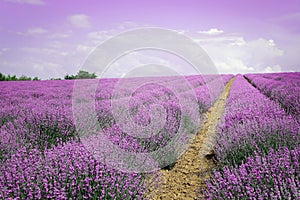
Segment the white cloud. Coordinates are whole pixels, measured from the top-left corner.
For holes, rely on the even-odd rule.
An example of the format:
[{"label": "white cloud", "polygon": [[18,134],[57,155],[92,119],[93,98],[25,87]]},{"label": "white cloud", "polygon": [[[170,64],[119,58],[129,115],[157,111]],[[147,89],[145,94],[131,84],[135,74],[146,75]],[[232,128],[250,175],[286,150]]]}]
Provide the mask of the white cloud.
[{"label": "white cloud", "polygon": [[80,60],[78,55],[73,56],[70,52],[62,51],[54,51],[43,49],[25,48],[21,53],[17,61],[13,58],[8,58],[0,59],[0,71],[6,74],[16,74],[17,76],[26,75],[33,77],[36,76],[43,79],[48,79],[52,77],[63,77],[67,72],[73,74],[77,72],[77,65]]},{"label": "white cloud", "polygon": [[50,48],[59,49],[63,48],[64,45],[65,44],[59,41],[50,41],[52,42],[48,45]]},{"label": "white cloud", "polygon": [[1,57],[4,53],[9,51],[11,49],[7,48],[4,48],[0,49],[0,55]]},{"label": "white cloud", "polygon": [[1,48],[0,51],[0,56],[4,54],[6,52],[10,50],[9,48]]},{"label": "white cloud", "polygon": [[84,52],[88,53],[89,52],[93,49],[94,49],[94,47],[83,45],[77,45],[76,50],[80,52]]},{"label": "white cloud", "polygon": [[43,5],[46,3],[42,0],[6,0],[4,1],[15,3],[25,4],[38,5]]},{"label": "white cloud", "polygon": [[220,30],[216,28],[212,28],[207,31],[199,31],[197,32],[201,34],[212,35],[218,35],[224,33],[224,31],[222,30]]},{"label": "white cloud", "polygon": [[123,31],[116,29],[111,29],[107,30],[101,30],[89,32],[87,35],[87,37],[91,43],[91,45],[97,46],[101,43],[123,32]]},{"label": "white cloud", "polygon": [[110,65],[103,75],[105,77],[132,77],[141,76],[139,77],[148,76],[160,76],[181,75],[194,74],[198,72],[187,62],[180,57],[174,54],[171,54],[167,52],[154,50],[143,50],[141,51],[135,51],[125,55],[119,58],[114,62]]},{"label": "white cloud", "polygon": [[1,51],[4,52],[5,52],[9,50],[9,48],[2,48]]},{"label": "white cloud", "polygon": [[281,56],[284,54],[283,50],[279,49],[276,45],[274,41],[275,40],[267,40],[263,38],[259,38],[259,39],[247,42],[247,45],[245,46],[245,50],[249,56],[249,59],[253,59],[253,61],[259,62],[259,61],[267,63],[272,61],[273,59]]},{"label": "white cloud", "polygon": [[278,48],[274,40],[272,39],[259,38],[255,40],[247,41],[243,37],[239,36],[226,35],[224,36],[216,36],[208,38],[199,37],[195,39],[204,50],[206,51],[213,61],[219,72],[220,73],[243,73],[260,72],[264,72],[266,69],[275,71],[281,69],[278,63],[278,59],[284,55],[284,51]]},{"label": "white cloud", "polygon": [[61,54],[60,55],[64,56],[68,56],[70,54],[68,52],[64,51],[59,53]]},{"label": "white cloud", "polygon": [[[33,59],[31,60],[25,60],[25,65],[29,66],[30,64],[30,68],[27,70],[29,71],[31,76],[37,76],[43,79],[56,78],[62,78],[65,73],[65,71],[62,64],[57,62],[47,61],[43,60],[43,61],[37,59]],[[25,67],[21,67],[21,68],[26,69]]]},{"label": "white cloud", "polygon": [[[7,56],[13,50],[0,50],[1,57],[0,62],[0,67],[6,68],[2,72],[20,75],[21,73],[32,76],[38,76],[42,78],[58,77],[62,77],[67,73],[74,74],[78,71],[85,61],[90,52],[101,42],[126,30],[125,27],[133,26],[135,24],[126,23],[123,27],[115,27],[111,29],[103,30],[91,28],[82,38],[78,37],[75,41],[68,37],[76,34],[68,29],[60,32],[54,32],[48,31],[42,28],[32,28],[21,33],[23,35],[42,35],[42,39],[46,38],[39,48],[29,47],[20,48],[15,52],[18,57],[18,61]],[[258,38],[252,40],[248,40],[240,34],[236,33],[226,33],[218,29],[212,30],[205,34],[189,30],[177,30],[178,33],[190,36],[205,50],[215,63],[219,73],[241,73],[272,72],[286,70],[286,66],[294,66],[295,71],[297,69],[300,57],[298,56],[299,48],[299,38],[293,37],[293,44],[288,46],[290,49],[282,45],[278,37]],[[145,54],[138,51],[116,60],[106,73],[106,77],[118,77],[130,75],[131,71],[137,74],[143,74],[138,70],[134,71],[137,67],[152,64],[167,66],[175,70],[180,74],[191,74],[190,66],[171,57],[160,57],[155,54]],[[148,71],[142,73],[156,73],[157,70],[161,73],[167,73],[167,71],[154,68],[146,68]],[[86,17],[88,26],[81,22],[80,25],[73,25],[77,27],[88,27],[90,24],[87,15]],[[77,17],[76,22],[80,21]],[[5,60],[8,64],[4,65]],[[64,38],[68,38],[67,42]]]},{"label": "white cloud", "polygon": [[90,18],[86,15],[82,14],[74,14],[76,15],[72,15],[68,17],[68,21],[75,27],[80,28],[87,28],[91,26],[89,19]]},{"label": "white cloud", "polygon": [[199,35],[197,35],[193,37],[193,40],[202,44],[217,44],[224,43],[233,45],[237,45],[239,46],[244,44],[245,42],[244,38],[240,36],[234,36],[230,35],[222,36],[204,37],[199,37]]},{"label": "white cloud", "polygon": [[49,35],[49,38],[52,39],[59,39],[68,38],[72,35],[72,31],[65,31],[67,32],[56,33]]},{"label": "white cloud", "polygon": [[281,72],[282,70],[280,66],[279,65],[275,65],[273,66],[268,66],[261,71],[265,73],[266,73]]},{"label": "white cloud", "polygon": [[270,39],[271,40],[268,40],[270,46],[275,46],[275,44],[274,40]]},{"label": "white cloud", "polygon": [[242,46],[247,44],[243,37],[236,37],[230,44],[230,45],[237,46]]},{"label": "white cloud", "polygon": [[108,31],[96,31],[88,33],[88,37],[91,39],[102,40],[108,39],[110,37]]},{"label": "white cloud", "polygon": [[36,28],[32,28],[27,30],[27,34],[30,35],[38,35],[48,33],[48,31],[47,30],[43,28],[38,27]]},{"label": "white cloud", "polygon": [[126,29],[130,29],[138,27],[138,24],[132,21],[125,21],[121,23],[116,23],[116,27],[119,29],[123,29],[121,30]]},{"label": "white cloud", "polygon": [[60,50],[55,49],[51,48],[43,48],[27,47],[23,47],[19,49],[21,50],[21,51],[26,53],[33,54],[41,56],[48,56],[48,57],[50,56],[55,57],[68,56],[69,54],[68,52],[60,49]]},{"label": "white cloud", "polygon": [[176,32],[179,34],[185,34],[189,32],[188,30],[177,30]]},{"label": "white cloud", "polygon": [[[221,73],[243,73],[264,72],[266,67],[269,70],[281,70],[278,60],[285,52],[278,48],[274,39],[259,38],[254,40],[247,40],[242,36],[236,33],[232,34],[225,33],[223,34],[216,34],[217,32],[221,33],[221,30],[216,29],[211,31],[211,35],[187,31],[182,31],[188,35],[193,35],[192,39],[200,44],[200,45],[208,54],[214,62],[220,74]],[[159,58],[159,56],[150,56],[144,55],[139,52],[138,53],[132,54],[120,59],[113,65],[114,67],[109,72],[118,76],[124,75],[124,71],[128,70],[135,66],[141,66],[150,63],[156,63],[154,58],[158,58],[158,64],[170,66],[166,61],[171,61],[172,65],[172,68],[179,70],[181,73],[185,73],[184,68],[179,66],[184,64],[184,63],[176,61],[172,58],[168,57],[164,60]],[[107,31],[89,32],[88,37],[95,40],[105,40],[109,36],[113,36],[112,31],[108,30]],[[85,52],[89,49],[82,46],[78,46],[77,51]],[[179,29],[177,32],[181,32]]]},{"label": "white cloud", "polygon": [[25,32],[17,31],[8,31],[15,34],[24,36],[25,35],[33,36],[34,35],[43,35],[49,32],[48,31],[48,30],[45,29],[40,27],[36,27],[34,28],[30,28],[26,31]]}]

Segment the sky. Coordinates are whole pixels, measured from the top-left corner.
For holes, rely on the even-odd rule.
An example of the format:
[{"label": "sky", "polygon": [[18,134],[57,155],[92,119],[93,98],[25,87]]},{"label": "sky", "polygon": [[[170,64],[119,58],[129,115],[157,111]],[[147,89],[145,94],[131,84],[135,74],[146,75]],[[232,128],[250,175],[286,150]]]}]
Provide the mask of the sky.
[{"label": "sky", "polygon": [[[299,54],[300,50],[300,0],[294,0],[283,1],[279,0],[229,0],[225,1],[221,0],[153,0],[149,1],[131,0],[38,0],[0,0],[0,72],[4,74],[14,74],[18,76],[24,75],[33,77],[37,76],[43,79],[56,78],[62,78],[67,74],[74,74],[81,69],[84,63],[93,50],[101,43],[121,33],[138,28],[155,27],[173,30],[190,38],[205,50],[214,63],[219,73],[250,73],[292,71],[299,71],[300,58]],[[132,66],[146,65],[150,63],[171,66],[182,74],[192,73],[187,66],[177,59],[159,52],[143,51],[138,51],[123,57],[112,64],[105,76],[110,77],[121,77],[130,71]]]}]

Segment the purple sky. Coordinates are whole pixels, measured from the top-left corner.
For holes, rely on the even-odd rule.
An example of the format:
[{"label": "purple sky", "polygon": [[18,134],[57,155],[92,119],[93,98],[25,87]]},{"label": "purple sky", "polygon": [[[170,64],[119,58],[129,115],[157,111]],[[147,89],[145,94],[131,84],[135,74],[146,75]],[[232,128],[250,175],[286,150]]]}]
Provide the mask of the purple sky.
[{"label": "purple sky", "polygon": [[[0,0],[0,72],[7,74],[38,76],[44,79],[55,77],[63,77],[66,73],[75,74],[91,51],[101,42],[121,32],[135,28],[146,27],[150,26],[177,30],[199,43],[212,59],[220,73],[242,73],[284,71],[299,71],[300,57],[298,56],[300,49],[300,0],[283,1],[279,0],[255,0],[251,1],[239,0],[216,1],[186,0],[159,1],[121,0],[76,0]],[[122,66],[128,66],[133,62],[140,64],[154,60],[159,63],[161,58],[155,58],[151,55],[137,53],[122,61]],[[121,69],[117,68],[111,72],[111,76],[120,76],[126,72],[126,67]]]}]

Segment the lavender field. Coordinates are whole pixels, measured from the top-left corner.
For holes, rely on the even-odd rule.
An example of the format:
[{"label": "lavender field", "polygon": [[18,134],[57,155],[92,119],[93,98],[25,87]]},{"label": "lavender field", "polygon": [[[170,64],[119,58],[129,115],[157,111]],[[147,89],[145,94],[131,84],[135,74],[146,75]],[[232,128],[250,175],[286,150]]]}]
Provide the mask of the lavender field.
[{"label": "lavender field", "polygon": [[[300,165],[299,161],[300,155],[300,136],[299,115],[295,115],[299,107],[300,93],[295,91],[299,91],[300,81],[300,73],[284,73],[280,74],[257,74],[241,76],[237,75],[231,87],[224,114],[218,125],[217,138],[215,149],[217,159],[220,163],[220,169],[213,172],[212,179],[207,182],[207,189],[205,192],[206,199],[298,199],[300,195]],[[257,88],[253,87],[247,80],[248,79],[252,83],[257,83]],[[292,108],[296,110],[291,111],[286,108]],[[282,99],[286,99],[286,101],[278,101]],[[272,95],[268,95],[271,91]]]},{"label": "lavender field", "polygon": [[[145,164],[159,170],[165,167],[170,161],[175,162],[183,153],[179,143],[192,138],[205,120],[204,114],[219,98],[226,84],[233,78],[223,115],[218,122],[215,142],[213,147],[215,166],[212,166],[211,178],[205,180],[206,187],[199,187],[197,191],[198,199],[300,199],[300,72],[287,73],[232,75],[217,75],[149,78],[109,79],[82,80],[78,82],[74,80],[22,81],[0,82],[0,199],[145,199],[149,175],[143,171],[135,171],[131,161],[119,163],[117,158],[113,158],[111,148],[101,149],[101,154],[93,154],[93,146],[83,142],[87,133],[93,145],[104,137],[123,151],[138,154],[153,152],[165,147],[172,141],[171,147],[159,154],[153,155],[151,161]],[[92,123],[87,127],[80,124],[91,121],[85,109],[92,97],[98,125],[96,129]],[[98,83],[94,96],[90,97],[88,92],[91,81]],[[128,108],[131,119],[118,120],[116,116],[126,113]],[[134,133],[142,131],[151,137],[135,137]],[[153,109],[164,110],[161,115],[152,113]],[[132,93],[132,85],[141,85]],[[183,78],[188,83],[188,87],[182,82]],[[101,132],[101,138],[93,133]],[[105,162],[115,159],[115,163]],[[146,128],[140,131],[141,126]],[[176,133],[183,132],[182,136]]]}]

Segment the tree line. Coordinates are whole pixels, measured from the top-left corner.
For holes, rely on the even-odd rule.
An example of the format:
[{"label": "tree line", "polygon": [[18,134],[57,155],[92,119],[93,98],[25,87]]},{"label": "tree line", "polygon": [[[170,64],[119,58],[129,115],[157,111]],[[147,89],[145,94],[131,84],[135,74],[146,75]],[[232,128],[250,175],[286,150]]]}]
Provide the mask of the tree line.
[{"label": "tree line", "polygon": [[[18,77],[15,75],[5,75],[1,73],[0,74],[0,81],[32,81],[30,80],[36,81],[41,80],[40,78],[36,77],[33,78],[23,75],[19,77]],[[82,70],[79,70],[76,75],[72,75],[66,74],[64,77],[65,80],[80,79],[94,79],[97,77],[95,73],[90,73],[86,71]],[[61,78],[50,78],[50,80],[61,80]]]},{"label": "tree line", "polygon": [[15,75],[7,75],[7,76],[1,73],[0,74],[0,81],[29,81],[33,80],[34,81],[41,80],[37,77],[32,78],[24,75],[23,75],[19,77],[18,77]]},{"label": "tree line", "polygon": [[80,69],[76,75],[65,75],[64,79],[66,80],[77,79],[95,79],[97,76],[96,77],[95,73],[90,73],[86,71],[81,70]]}]

